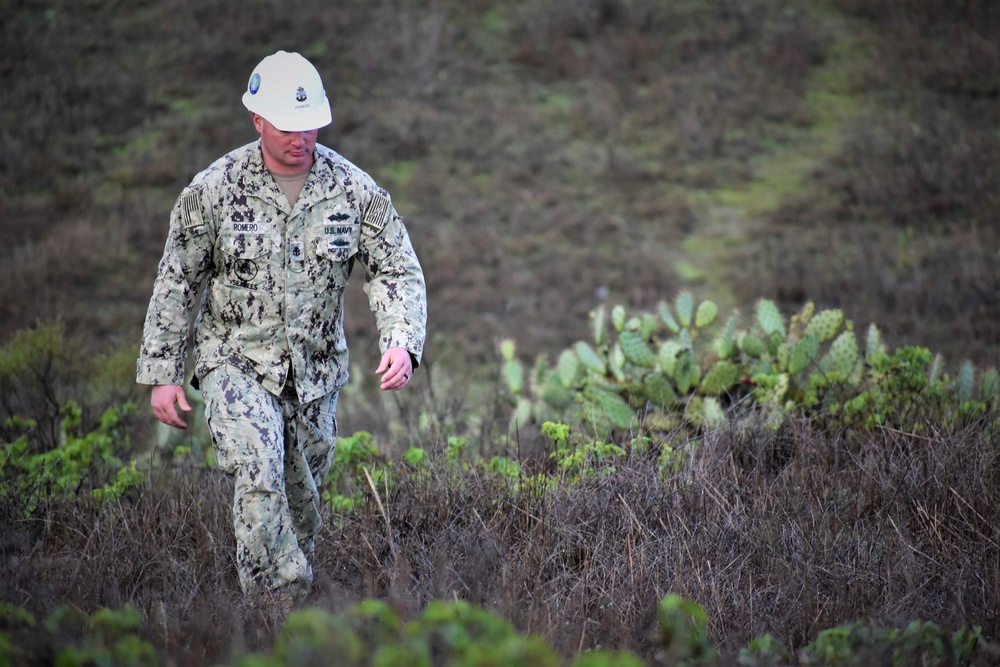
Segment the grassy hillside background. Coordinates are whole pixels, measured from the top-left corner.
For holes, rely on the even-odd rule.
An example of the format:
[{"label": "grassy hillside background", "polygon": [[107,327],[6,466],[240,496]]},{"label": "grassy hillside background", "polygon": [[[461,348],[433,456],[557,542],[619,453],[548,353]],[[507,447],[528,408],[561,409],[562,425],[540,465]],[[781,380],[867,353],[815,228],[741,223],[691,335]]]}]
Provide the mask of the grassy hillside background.
[{"label": "grassy hillside background", "polygon": [[[399,396],[378,396],[371,375],[377,361],[374,324],[356,279],[349,290],[348,334],[355,377],[340,403],[342,432],[368,430],[400,450],[425,432],[413,427],[430,411],[448,418],[455,433],[479,429],[484,446],[506,415],[492,414],[499,339],[516,337],[519,355],[553,354],[587,335],[588,311],[603,303],[650,309],[682,288],[746,314],[759,296],[774,299],[786,314],[809,302],[843,309],[859,331],[875,321],[891,346],[921,345],[942,353],[951,368],[967,358],[980,367],[1000,367],[1000,5],[985,0],[901,2],[894,0],[683,0],[275,2],[41,0],[0,4],[0,345],[39,323],[61,322],[66,336],[56,366],[37,369],[38,387],[0,387],[5,415],[33,401],[53,408],[43,441],[58,442],[58,403],[70,397],[84,402],[84,423],[96,424],[102,406],[135,399],[141,410],[126,423],[137,448],[152,441],[146,391],[132,383],[141,327],[174,198],[191,177],[222,153],[257,138],[239,98],[254,64],[277,49],[300,51],[318,66],[333,101],[335,121],[319,138],[370,172],[390,193],[405,218],[428,279],[430,336],[419,386]],[[565,655],[598,642],[653,652],[646,631],[654,599],[667,585],[706,602],[716,635],[730,649],[767,630],[798,647],[843,618],[975,620],[996,634],[995,496],[995,435],[972,430],[942,435],[933,450],[922,436],[886,435],[878,447],[843,453],[841,436],[794,425],[782,433],[706,440],[693,493],[676,480],[651,485],[641,461],[608,482],[561,492],[538,507],[487,480],[442,498],[448,479],[409,483],[396,500],[399,526],[434,528],[397,536],[410,558],[390,560],[377,510],[323,529],[324,592],[333,600],[375,595],[411,611],[429,598],[461,591],[550,639]],[[40,528],[11,523],[3,544],[12,592],[44,609],[65,598],[85,608],[140,599],[164,627],[159,644],[192,664],[225,656],[229,634],[241,623],[229,557],[225,482],[203,471],[186,487],[156,487],[121,511],[125,522],[84,534],[71,526],[98,524],[102,515],[69,508]],[[536,515],[554,529],[529,547],[518,541]],[[73,381],[86,375],[97,398],[74,396]],[[503,506],[485,524],[475,508],[494,507]],[[791,459],[795,464],[787,478],[774,472]]]},{"label": "grassy hillside background", "polygon": [[[239,99],[248,73],[262,56],[281,48],[303,52],[319,66],[333,99],[336,121],[319,139],[369,170],[391,193],[406,218],[430,281],[430,360],[463,367],[493,360],[495,339],[516,334],[525,354],[549,351],[582,335],[588,310],[605,301],[647,307],[685,285],[729,308],[769,295],[790,309],[807,300],[843,307],[860,325],[877,320],[892,341],[925,345],[951,359],[995,365],[1000,358],[1000,271],[996,253],[1000,208],[1000,64],[997,7],[989,2],[814,1],[678,2],[595,0],[584,2],[379,2],[297,3],[294,10],[271,2],[141,2],[128,4],[91,1],[6,3],[2,28],[3,131],[0,135],[0,337],[55,317],[94,348],[136,345],[170,207],[180,188],[215,157],[256,137]],[[373,323],[355,289],[349,331],[359,350],[370,344]]]}]

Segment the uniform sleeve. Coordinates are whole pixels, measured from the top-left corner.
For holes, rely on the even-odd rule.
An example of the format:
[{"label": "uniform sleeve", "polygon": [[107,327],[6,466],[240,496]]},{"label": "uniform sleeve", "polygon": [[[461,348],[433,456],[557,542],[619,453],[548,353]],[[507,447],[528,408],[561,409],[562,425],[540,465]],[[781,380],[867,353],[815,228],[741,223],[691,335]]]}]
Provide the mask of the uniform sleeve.
[{"label": "uniform sleeve", "polygon": [[361,257],[365,270],[364,290],[376,319],[381,353],[396,346],[411,352],[415,367],[420,364],[425,340],[427,303],[424,275],[402,219],[394,209],[387,192],[377,187],[369,191],[362,213]]},{"label": "uniform sleeve", "polygon": [[171,213],[169,233],[156,278],[144,325],[140,356],[137,362],[137,383],[150,385],[183,384],[189,337],[189,327],[203,281],[212,263],[212,250],[214,234],[211,230],[211,207],[206,205],[201,188],[189,187],[181,194]]}]

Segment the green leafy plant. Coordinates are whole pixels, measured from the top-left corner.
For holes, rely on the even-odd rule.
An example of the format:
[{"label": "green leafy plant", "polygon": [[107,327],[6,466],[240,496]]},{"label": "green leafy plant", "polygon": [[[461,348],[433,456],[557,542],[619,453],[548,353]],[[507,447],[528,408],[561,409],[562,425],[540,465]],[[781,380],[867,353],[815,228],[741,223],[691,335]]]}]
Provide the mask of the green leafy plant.
[{"label": "green leafy plant", "polygon": [[903,629],[879,627],[858,622],[845,624],[822,631],[802,652],[807,665],[866,665],[874,662],[896,665],[940,665],[971,664],[976,650],[984,643],[980,628],[962,628],[951,633],[933,622],[914,621]]},{"label": "green leafy plant", "polygon": [[12,443],[5,444],[0,452],[0,470],[5,490],[17,494],[21,499],[27,515],[33,512],[38,506],[49,502],[71,500],[88,491],[101,500],[113,500],[139,485],[142,479],[134,461],[126,465],[119,456],[130,450],[130,443],[122,420],[135,409],[129,404],[120,408],[109,408],[104,414],[97,429],[88,433],[81,433],[81,408],[70,401],[62,408],[61,441],[54,449],[38,453],[33,452],[26,433]]},{"label": "green leafy plant", "polygon": [[75,608],[64,606],[56,609],[45,621],[46,628],[63,646],[57,653],[56,664],[67,667],[83,667],[93,665],[119,665],[123,667],[135,667],[163,664],[154,644],[141,637],[142,619],[139,611],[129,606],[119,610],[101,609],[88,617]]},{"label": "green leafy plant", "polygon": [[[336,512],[347,512],[353,510],[363,499],[369,488],[369,476],[379,489],[390,487],[394,484],[393,477],[385,458],[374,444],[372,433],[360,431],[349,436],[338,437],[332,466],[326,478],[322,492],[323,501]],[[420,455],[410,454],[411,458],[417,459]]]},{"label": "green leafy plant", "polygon": [[661,600],[657,613],[659,628],[659,650],[657,654],[658,659],[677,665],[699,665],[714,664],[719,656],[707,636],[707,615],[703,607],[674,593],[670,593]]}]

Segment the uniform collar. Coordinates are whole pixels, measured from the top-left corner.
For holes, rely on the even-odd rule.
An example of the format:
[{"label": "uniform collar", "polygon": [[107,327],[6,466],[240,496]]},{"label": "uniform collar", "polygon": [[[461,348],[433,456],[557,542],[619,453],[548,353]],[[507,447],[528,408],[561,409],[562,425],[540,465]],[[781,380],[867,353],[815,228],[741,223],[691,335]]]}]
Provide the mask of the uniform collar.
[{"label": "uniform collar", "polygon": [[[322,145],[317,144],[314,150],[314,162],[301,192],[293,208],[289,207],[287,199],[263,162],[260,139],[252,145],[243,168],[240,173],[241,188],[247,195],[260,199],[288,215],[303,213],[321,201],[335,197],[342,187],[330,161],[324,158]],[[257,187],[245,187],[253,183]]]}]

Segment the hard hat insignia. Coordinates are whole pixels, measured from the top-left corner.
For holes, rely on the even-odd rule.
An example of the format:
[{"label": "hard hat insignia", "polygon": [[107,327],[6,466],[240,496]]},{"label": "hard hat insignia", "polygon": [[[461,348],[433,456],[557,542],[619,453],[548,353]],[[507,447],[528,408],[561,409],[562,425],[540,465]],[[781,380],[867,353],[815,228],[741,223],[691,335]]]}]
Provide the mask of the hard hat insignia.
[{"label": "hard hat insignia", "polygon": [[252,76],[249,82],[248,89],[251,95],[255,94],[259,91],[260,87],[261,79],[260,74],[255,72]]},{"label": "hard hat insignia", "polygon": [[299,86],[296,91],[296,100],[299,102],[303,102],[307,99],[307,95],[305,90],[303,87]]}]

